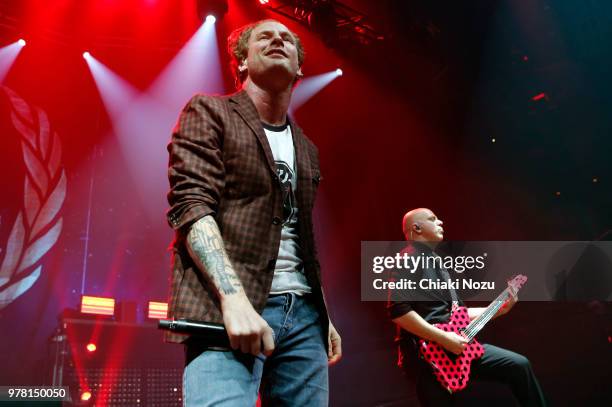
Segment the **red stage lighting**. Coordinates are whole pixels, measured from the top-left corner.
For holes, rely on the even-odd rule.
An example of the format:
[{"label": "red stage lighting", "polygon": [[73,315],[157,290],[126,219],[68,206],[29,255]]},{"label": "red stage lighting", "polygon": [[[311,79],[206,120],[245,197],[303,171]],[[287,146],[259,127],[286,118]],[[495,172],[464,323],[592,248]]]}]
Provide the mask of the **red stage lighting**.
[{"label": "red stage lighting", "polygon": [[269,4],[269,0],[259,0],[259,2],[261,5],[265,5]]},{"label": "red stage lighting", "polygon": [[87,391],[86,391],[82,393],[80,398],[82,402],[83,401],[88,401],[90,400],[92,396],[91,392]]},{"label": "red stage lighting", "polygon": [[97,350],[97,346],[93,343],[88,343],[86,346],[86,350],[91,353],[95,352]]},{"label": "red stage lighting", "polygon": [[99,297],[87,296],[83,295],[81,301],[81,313],[89,314],[102,315],[106,315],[113,316],[114,312],[115,300],[112,298]]},{"label": "red stage lighting", "polygon": [[24,39],[20,39],[17,41],[18,45],[22,46],[22,47],[26,45],[26,41]]},{"label": "red stage lighting", "polygon": [[147,315],[149,319],[163,319],[167,318],[168,304],[163,302],[158,302],[148,301],[148,310]]},{"label": "red stage lighting", "polygon": [[546,93],[540,93],[532,97],[533,102],[534,101],[538,101],[543,99],[547,99],[547,97]]}]

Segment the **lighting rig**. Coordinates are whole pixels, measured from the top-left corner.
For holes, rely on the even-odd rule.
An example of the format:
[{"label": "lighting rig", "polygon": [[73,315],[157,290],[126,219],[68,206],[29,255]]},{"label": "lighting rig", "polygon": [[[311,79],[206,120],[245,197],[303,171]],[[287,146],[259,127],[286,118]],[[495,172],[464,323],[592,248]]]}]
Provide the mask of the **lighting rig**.
[{"label": "lighting rig", "polygon": [[346,5],[333,0],[258,0],[262,6],[271,11],[305,25],[321,36],[324,42],[331,46],[343,42],[348,42],[366,45],[385,40],[385,36],[374,25],[366,15]]}]

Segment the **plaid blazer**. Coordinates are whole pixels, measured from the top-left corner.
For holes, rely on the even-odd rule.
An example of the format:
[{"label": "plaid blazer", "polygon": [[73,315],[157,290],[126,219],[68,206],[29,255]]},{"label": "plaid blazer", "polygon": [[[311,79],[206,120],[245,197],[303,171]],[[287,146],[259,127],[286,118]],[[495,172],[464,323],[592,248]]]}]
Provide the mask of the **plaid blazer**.
[{"label": "plaid blazer", "polygon": [[[195,95],[183,109],[168,146],[170,190],[168,194],[169,208],[167,218],[171,227],[176,230],[176,237],[172,247],[173,252],[169,317],[222,323],[220,306],[214,287],[193,262],[186,248],[185,237],[191,224],[208,214],[214,216],[220,230],[228,256],[254,309],[262,313],[269,294],[280,242],[282,223],[282,192],[272,153],[255,106],[245,91],[227,96]],[[298,233],[304,270],[320,312],[323,329],[327,332],[328,319],[321,288],[320,267],[317,257],[313,234],[312,211],[318,186],[321,179],[317,148],[294,123],[290,121],[296,158],[297,174]],[[172,342],[183,342],[187,336],[167,333],[166,340]]]}]

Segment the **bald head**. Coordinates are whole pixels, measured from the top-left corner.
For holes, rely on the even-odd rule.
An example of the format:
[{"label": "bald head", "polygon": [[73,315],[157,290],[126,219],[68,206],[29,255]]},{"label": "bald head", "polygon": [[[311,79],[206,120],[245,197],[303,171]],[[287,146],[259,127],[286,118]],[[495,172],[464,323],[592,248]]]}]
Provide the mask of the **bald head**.
[{"label": "bald head", "polygon": [[442,240],[444,231],[442,227],[443,222],[429,209],[425,208],[419,208],[408,211],[403,218],[403,230],[406,240],[425,241],[436,242]]}]

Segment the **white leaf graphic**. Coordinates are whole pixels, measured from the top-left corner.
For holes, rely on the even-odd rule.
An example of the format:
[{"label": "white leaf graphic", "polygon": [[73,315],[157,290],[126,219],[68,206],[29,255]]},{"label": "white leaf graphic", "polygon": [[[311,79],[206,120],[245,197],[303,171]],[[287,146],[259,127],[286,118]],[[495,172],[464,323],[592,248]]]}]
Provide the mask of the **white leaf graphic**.
[{"label": "white leaf graphic", "polygon": [[24,188],[24,201],[26,220],[28,226],[31,227],[37,214],[40,209],[41,204],[39,194],[27,177],[25,177]]},{"label": "white leaf graphic", "polygon": [[0,309],[5,307],[30,288],[36,281],[39,277],[43,266],[38,266],[31,274],[15,283],[0,291]]},{"label": "white leaf graphic", "polygon": [[49,122],[47,116],[44,111],[40,109],[36,109],[38,117],[39,125],[39,148],[41,152],[42,150],[43,159],[46,160],[48,159],[50,150],[49,147],[51,141],[51,137],[49,137]]},{"label": "white leaf graphic", "polygon": [[43,194],[44,197],[48,189],[48,177],[44,168],[43,164],[32,149],[26,142],[22,142],[23,154],[25,164],[31,179]]},{"label": "white leaf graphic", "polygon": [[27,249],[18,270],[18,274],[35,263],[54,245],[61,231],[62,225],[62,219],[60,218],[54,226],[42,236],[34,241]]},{"label": "white leaf graphic", "polygon": [[2,87],[9,97],[11,101],[14,111],[20,115],[23,119],[27,121],[26,125],[33,126],[33,122],[31,110],[28,104],[12,90],[6,87]]},{"label": "white leaf graphic", "polygon": [[53,222],[64,202],[66,191],[66,178],[61,166],[61,146],[56,132],[51,133],[49,122],[46,113],[39,109],[35,109],[38,119],[36,123],[33,118],[33,108],[13,91],[4,86],[0,87],[8,96],[12,106],[11,115],[13,124],[21,136],[24,162],[26,166],[26,177],[24,183],[24,209],[19,212],[10,234],[0,272],[0,310],[29,289],[39,277],[43,268],[41,264],[32,271],[33,266],[47,253],[56,242],[62,229],[62,217]]},{"label": "white leaf graphic", "polygon": [[23,251],[25,232],[23,221],[22,213],[20,212],[15,222],[8,241],[2,266],[0,269],[0,287],[7,283],[7,282],[11,277],[15,268]]},{"label": "white leaf graphic", "polygon": [[55,177],[56,174],[59,169],[60,165],[61,155],[61,145],[59,142],[59,138],[55,132],[53,134],[53,142],[51,147],[52,149],[49,160],[48,165],[50,171],[51,177]]},{"label": "white leaf graphic", "polygon": [[12,121],[15,127],[23,137],[26,140],[30,143],[33,147],[36,146],[36,134],[31,128],[27,127],[28,125],[24,123],[20,117],[14,112],[11,112]]},{"label": "white leaf graphic", "polygon": [[61,208],[64,201],[66,190],[66,179],[65,174],[62,170],[61,176],[55,188],[42,208],[37,218],[34,226],[32,227],[31,236],[36,236],[44,227],[50,223]]}]

